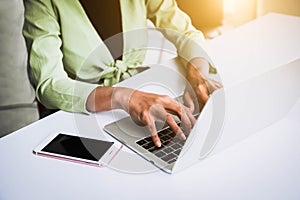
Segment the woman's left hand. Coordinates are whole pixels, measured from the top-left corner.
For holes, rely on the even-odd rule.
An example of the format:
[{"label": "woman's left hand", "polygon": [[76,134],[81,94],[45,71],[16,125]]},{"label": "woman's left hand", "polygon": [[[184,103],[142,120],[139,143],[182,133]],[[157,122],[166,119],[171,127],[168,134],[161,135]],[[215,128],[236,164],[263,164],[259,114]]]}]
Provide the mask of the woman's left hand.
[{"label": "woman's left hand", "polygon": [[190,109],[193,113],[197,113],[201,110],[203,106],[207,101],[210,95],[211,94],[216,90],[222,87],[223,87],[222,84],[210,78],[209,77],[209,65],[207,61],[202,58],[194,58],[193,60],[188,63],[187,68],[186,78],[189,84],[187,85],[184,93],[184,97],[185,105],[190,108]]}]

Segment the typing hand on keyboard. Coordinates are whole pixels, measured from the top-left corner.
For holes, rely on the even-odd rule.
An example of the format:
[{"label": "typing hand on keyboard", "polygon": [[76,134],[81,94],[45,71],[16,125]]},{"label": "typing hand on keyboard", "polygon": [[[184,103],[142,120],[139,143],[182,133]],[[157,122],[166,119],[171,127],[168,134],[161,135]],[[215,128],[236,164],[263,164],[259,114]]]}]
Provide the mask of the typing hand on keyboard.
[{"label": "typing hand on keyboard", "polygon": [[168,96],[164,95],[161,95],[139,91],[135,90],[131,95],[129,99],[129,104],[128,111],[134,121],[142,122],[144,124],[148,127],[151,134],[152,140],[156,147],[161,147],[162,145],[160,138],[155,125],[155,121],[163,121],[167,123],[170,128],[180,139],[185,140],[186,137],[182,130],[178,125],[174,119],[173,115],[177,116],[182,122],[182,126],[186,133],[189,133],[196,120],[195,119],[190,109]]},{"label": "typing hand on keyboard", "polygon": [[[162,143],[160,147],[155,146],[153,142],[151,137],[149,137],[143,138],[137,141],[136,143],[148,151],[169,164],[171,164],[176,161],[180,153],[185,142],[185,140],[183,140],[179,139],[177,135],[169,128],[171,127],[168,127],[158,132],[159,137]],[[180,126],[181,122],[176,124]],[[186,137],[188,137],[188,134],[186,134]]]}]

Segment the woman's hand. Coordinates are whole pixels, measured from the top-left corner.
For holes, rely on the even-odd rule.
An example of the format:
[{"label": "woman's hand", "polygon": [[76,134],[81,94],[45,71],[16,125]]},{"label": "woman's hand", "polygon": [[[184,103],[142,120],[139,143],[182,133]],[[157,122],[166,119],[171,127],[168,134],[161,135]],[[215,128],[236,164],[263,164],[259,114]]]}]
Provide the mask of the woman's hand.
[{"label": "woman's hand", "polygon": [[156,130],[155,121],[164,121],[169,125],[173,132],[177,134],[181,139],[185,140],[186,138],[184,134],[180,128],[177,124],[172,115],[176,115],[181,119],[183,126],[184,132],[189,133],[191,129],[195,122],[195,119],[191,112],[188,108],[176,101],[170,97],[165,95],[160,95],[138,91],[134,91],[131,96],[129,102],[129,113],[133,119],[143,123],[148,127],[152,135],[152,139],[156,146],[160,147],[161,143]]},{"label": "woman's hand", "polygon": [[114,109],[122,109],[129,113],[134,121],[141,123],[147,126],[152,136],[152,139],[155,145],[159,147],[161,146],[161,142],[158,136],[155,124],[155,121],[163,121],[167,123],[170,127],[181,139],[185,139],[185,136],[180,128],[177,124],[173,117],[175,114],[182,122],[183,128],[186,133],[189,133],[191,129],[195,122],[195,119],[190,109],[181,104],[170,97],[165,95],[161,95],[134,90],[129,88],[117,87],[103,87],[99,86],[89,95],[86,106],[88,111],[96,112]]},{"label": "woman's hand", "polygon": [[209,78],[209,65],[207,61],[201,58],[196,58],[194,59],[188,63],[187,68],[186,78],[189,83],[189,85],[187,85],[184,93],[184,97],[185,105],[190,108],[191,112],[194,113],[198,113],[202,108],[207,101],[209,97],[210,93],[211,94],[216,90],[222,87],[222,85],[218,82]]}]

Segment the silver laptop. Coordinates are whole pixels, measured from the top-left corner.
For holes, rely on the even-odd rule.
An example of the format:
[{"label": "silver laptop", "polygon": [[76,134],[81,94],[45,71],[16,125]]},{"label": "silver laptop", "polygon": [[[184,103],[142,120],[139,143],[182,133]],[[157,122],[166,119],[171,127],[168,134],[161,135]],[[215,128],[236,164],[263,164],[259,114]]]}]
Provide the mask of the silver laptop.
[{"label": "silver laptop", "polygon": [[[164,147],[159,149],[151,145],[150,133],[146,127],[140,127],[133,122],[129,116],[105,126],[104,130],[138,154],[159,168],[169,173],[177,172],[189,166],[210,155],[221,151],[245,139],[258,131],[283,118],[300,97],[300,59],[276,68],[268,72],[252,77],[229,88],[225,85],[224,89],[220,89],[212,94],[199,116],[185,143],[176,138],[168,128],[158,124],[160,138],[166,141]],[[174,95],[183,91],[185,85],[184,80],[184,76],[178,75],[178,72],[162,67],[157,67],[147,71],[134,77],[123,85],[139,89],[146,89],[146,92],[150,88],[157,92],[159,89],[158,85],[165,87]]]},{"label": "silver laptop", "polygon": [[[134,123],[129,116],[109,124],[104,127],[105,131],[145,159],[164,171],[168,173],[173,173],[181,170],[189,166],[208,155],[215,145],[220,135],[225,113],[224,89],[220,89],[211,95],[208,101],[202,110],[200,114],[195,115],[197,120],[191,132],[187,135],[187,139],[184,141],[180,139],[172,132],[170,128],[162,123],[157,122],[156,125],[162,144],[160,148],[156,147],[152,141],[151,135],[147,127],[140,126]],[[174,97],[183,91],[185,84],[185,80],[184,75],[177,71],[166,67],[158,66],[141,73],[121,84],[128,87],[132,87],[146,91],[152,90],[157,93],[170,95]],[[180,96],[176,98],[178,101],[182,101],[182,97]],[[180,121],[178,121],[178,125],[181,126]]]}]

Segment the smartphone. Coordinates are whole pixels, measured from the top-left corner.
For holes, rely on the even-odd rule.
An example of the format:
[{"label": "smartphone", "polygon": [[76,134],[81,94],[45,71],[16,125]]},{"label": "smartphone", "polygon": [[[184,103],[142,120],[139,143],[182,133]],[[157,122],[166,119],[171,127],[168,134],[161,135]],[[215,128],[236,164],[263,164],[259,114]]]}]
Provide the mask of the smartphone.
[{"label": "smartphone", "polygon": [[52,134],[48,137],[40,144],[35,148],[34,148],[33,152],[38,155],[63,160],[90,165],[101,167],[109,164],[117,154],[121,150],[122,146],[121,144],[118,145],[113,142],[96,139],[88,138],[74,135],[70,133],[65,133],[61,132]]}]

